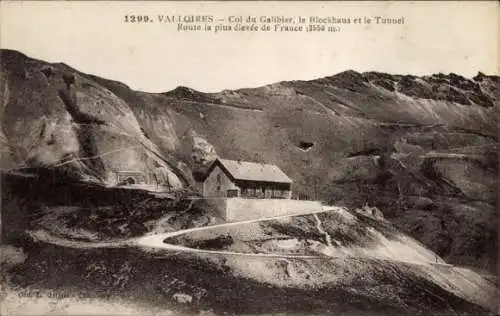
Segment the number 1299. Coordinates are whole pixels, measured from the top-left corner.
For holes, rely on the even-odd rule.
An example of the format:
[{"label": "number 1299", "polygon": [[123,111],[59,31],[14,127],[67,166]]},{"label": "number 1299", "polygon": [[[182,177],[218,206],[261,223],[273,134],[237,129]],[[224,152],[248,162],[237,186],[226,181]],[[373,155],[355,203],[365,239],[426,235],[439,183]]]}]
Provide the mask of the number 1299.
[{"label": "number 1299", "polygon": [[145,15],[125,15],[124,20],[125,23],[146,23],[151,21],[152,23],[152,19],[149,16]]}]

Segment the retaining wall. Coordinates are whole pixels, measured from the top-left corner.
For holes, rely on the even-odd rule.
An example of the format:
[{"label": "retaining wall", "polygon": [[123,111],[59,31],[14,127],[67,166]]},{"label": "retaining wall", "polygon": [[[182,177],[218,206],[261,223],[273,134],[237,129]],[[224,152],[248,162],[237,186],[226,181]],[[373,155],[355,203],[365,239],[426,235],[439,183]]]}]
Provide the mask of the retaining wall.
[{"label": "retaining wall", "polygon": [[317,211],[321,211],[322,207],[321,203],[317,201],[310,201],[286,199],[257,199],[235,198],[229,198],[225,199],[218,199],[217,201],[213,201],[213,205],[218,209],[222,217],[227,221],[234,221],[255,219],[286,215],[296,215],[306,212]]}]

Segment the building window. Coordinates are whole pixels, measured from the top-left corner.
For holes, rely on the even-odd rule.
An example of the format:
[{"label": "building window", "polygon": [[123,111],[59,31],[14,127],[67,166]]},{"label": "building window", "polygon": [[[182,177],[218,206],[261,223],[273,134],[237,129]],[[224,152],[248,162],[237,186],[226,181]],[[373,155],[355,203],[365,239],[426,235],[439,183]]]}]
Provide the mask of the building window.
[{"label": "building window", "polygon": [[217,182],[217,183],[221,183],[221,176],[219,173],[216,178]]},{"label": "building window", "polygon": [[220,191],[221,190],[221,186],[219,185],[216,187],[217,191]]},{"label": "building window", "polygon": [[227,190],[227,197],[238,197],[238,190],[234,189],[231,189]]}]

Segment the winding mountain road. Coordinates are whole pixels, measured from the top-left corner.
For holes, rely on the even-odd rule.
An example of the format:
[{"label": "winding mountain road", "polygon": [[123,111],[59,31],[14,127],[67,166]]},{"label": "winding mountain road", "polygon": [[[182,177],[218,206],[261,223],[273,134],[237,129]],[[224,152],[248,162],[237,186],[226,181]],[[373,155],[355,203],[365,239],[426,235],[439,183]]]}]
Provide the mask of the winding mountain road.
[{"label": "winding mountain road", "polygon": [[335,211],[338,212],[346,212],[346,210],[340,207],[330,206],[324,206],[322,210],[317,211],[304,211],[299,214],[289,215],[291,214],[271,217],[254,219],[242,221],[224,223],[215,225],[191,228],[168,233],[152,234],[137,238],[133,242],[134,245],[145,248],[163,249],[176,251],[189,252],[212,254],[235,255],[239,256],[258,257],[291,258],[316,259],[324,258],[327,256],[311,255],[280,254],[262,253],[246,253],[226,251],[198,249],[182,246],[170,244],[164,242],[165,239],[189,233],[211,229],[215,229],[220,228],[244,224],[267,221],[293,217],[296,216],[313,215],[320,213]]},{"label": "winding mountain road", "polygon": [[[264,253],[247,253],[219,250],[196,249],[184,246],[165,243],[165,239],[181,235],[205,230],[221,228],[251,223],[275,220],[298,216],[313,215],[326,212],[348,212],[345,208],[334,206],[323,206],[323,210],[309,211],[305,211],[299,214],[285,215],[234,222],[230,222],[208,226],[198,227],[163,233],[151,233],[144,236],[128,239],[108,241],[95,241],[97,242],[71,240],[50,234],[44,230],[29,231],[28,234],[35,240],[67,247],[84,249],[107,248],[120,248],[137,247],[143,249],[160,249],[170,251],[177,253],[179,252],[205,254],[224,255],[250,257],[275,258],[292,259],[314,259],[337,258],[353,258],[353,256],[347,255],[330,256],[324,255],[308,255],[286,254]],[[404,262],[421,265],[431,265],[453,267],[453,265],[444,263],[426,262],[426,263],[393,259],[388,259],[375,258],[381,260]]]},{"label": "winding mountain road", "polygon": [[289,215],[283,215],[265,218],[261,218],[234,222],[228,222],[214,225],[185,229],[172,232],[160,233],[151,233],[144,236],[127,239],[108,241],[83,241],[71,240],[51,234],[42,230],[28,231],[27,233],[35,240],[67,247],[84,249],[103,248],[116,248],[131,247],[152,248],[188,252],[207,253],[252,256],[281,257],[287,258],[291,257],[318,258],[324,258],[324,256],[301,256],[273,254],[257,254],[241,253],[225,251],[216,251],[197,249],[176,245],[164,243],[165,239],[176,236],[193,232],[251,223],[267,221],[298,216],[309,215],[333,211],[342,212],[346,212],[346,210],[340,207],[330,206],[324,206],[322,210],[310,211],[304,211],[299,214]]}]

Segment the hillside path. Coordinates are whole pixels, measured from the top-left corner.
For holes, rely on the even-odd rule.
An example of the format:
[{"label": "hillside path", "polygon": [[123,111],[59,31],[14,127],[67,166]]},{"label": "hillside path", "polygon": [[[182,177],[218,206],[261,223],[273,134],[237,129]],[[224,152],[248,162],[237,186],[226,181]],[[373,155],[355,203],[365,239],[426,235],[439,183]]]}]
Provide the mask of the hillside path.
[{"label": "hillside path", "polygon": [[233,255],[253,257],[267,257],[284,258],[323,259],[327,256],[309,255],[296,255],[256,253],[244,253],[225,251],[210,250],[198,249],[182,246],[165,243],[164,240],[173,237],[184,234],[211,229],[214,229],[233,226],[243,224],[268,221],[297,216],[312,215],[319,213],[334,211],[339,212],[345,212],[346,210],[340,207],[332,206],[323,206],[322,210],[306,211],[297,214],[289,215],[291,214],[270,217],[223,223],[209,226],[198,227],[171,232],[156,234],[151,234],[133,239],[132,244],[140,247],[171,250],[177,251],[213,254]]},{"label": "hillside path", "polygon": [[[275,217],[260,218],[241,221],[229,222],[214,225],[184,229],[172,232],[160,233],[152,233],[139,237],[120,240],[94,242],[70,240],[65,238],[53,235],[41,230],[29,231],[28,234],[35,240],[41,241],[66,247],[84,249],[107,248],[118,248],[137,247],[143,249],[159,249],[171,251],[175,253],[183,252],[190,253],[237,256],[248,257],[277,258],[292,259],[318,259],[341,258],[353,258],[353,256],[344,255],[340,256],[312,255],[279,254],[269,253],[246,253],[218,250],[197,249],[184,246],[165,243],[164,240],[173,237],[189,233],[206,230],[234,226],[244,224],[274,220],[298,216],[311,215],[327,212],[348,212],[345,208],[334,206],[323,206],[322,210],[308,211],[301,212],[300,214],[273,216]],[[426,263],[391,259],[384,259],[376,258],[385,261],[406,262],[411,264],[452,267],[454,265],[430,262]]]}]

